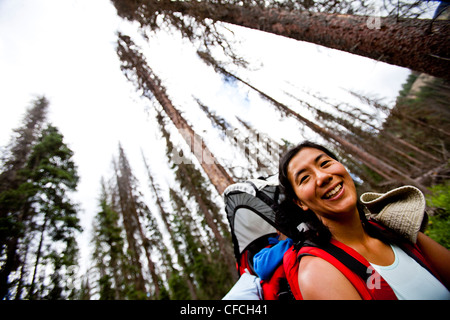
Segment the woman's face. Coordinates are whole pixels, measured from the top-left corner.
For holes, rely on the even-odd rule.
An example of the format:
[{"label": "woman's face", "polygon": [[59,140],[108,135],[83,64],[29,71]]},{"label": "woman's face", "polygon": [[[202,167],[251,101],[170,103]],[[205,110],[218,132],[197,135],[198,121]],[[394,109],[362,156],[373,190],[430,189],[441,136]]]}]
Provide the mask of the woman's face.
[{"label": "woman's face", "polygon": [[298,152],[291,160],[287,168],[288,178],[298,198],[297,203],[303,210],[312,210],[315,214],[332,220],[339,219],[339,215],[347,213],[352,214],[357,211],[356,206],[357,196],[355,186],[351,177],[348,172],[342,164],[332,158],[322,151],[314,148],[306,147]]}]

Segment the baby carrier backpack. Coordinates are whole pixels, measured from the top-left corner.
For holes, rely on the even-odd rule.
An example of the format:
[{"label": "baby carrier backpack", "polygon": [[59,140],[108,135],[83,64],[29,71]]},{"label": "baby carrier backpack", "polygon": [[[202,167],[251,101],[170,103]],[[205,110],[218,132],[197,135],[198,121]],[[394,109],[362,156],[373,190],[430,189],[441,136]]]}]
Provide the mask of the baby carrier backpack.
[{"label": "baby carrier backpack", "polygon": [[[283,198],[280,194],[277,174],[266,178],[251,179],[243,182],[239,182],[229,186],[224,192],[225,208],[231,231],[235,257],[237,262],[237,268],[239,275],[242,275],[246,268],[251,274],[256,275],[253,266],[253,259],[254,255],[264,248],[269,246],[268,237],[277,237],[277,229],[284,232],[276,227],[275,218],[275,213],[279,205]],[[279,299],[283,299],[289,296],[289,291],[282,264],[274,272],[272,278],[261,283],[265,300]]]}]

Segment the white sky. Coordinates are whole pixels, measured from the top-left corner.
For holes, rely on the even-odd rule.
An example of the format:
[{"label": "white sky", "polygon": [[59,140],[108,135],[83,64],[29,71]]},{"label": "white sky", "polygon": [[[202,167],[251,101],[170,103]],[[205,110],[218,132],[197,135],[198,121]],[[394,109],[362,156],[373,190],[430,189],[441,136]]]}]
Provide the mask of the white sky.
[{"label": "white sky", "polygon": [[[149,120],[145,108],[152,105],[140,99],[134,88],[123,76],[115,50],[116,30],[135,32],[133,25],[121,21],[116,15],[115,10],[108,0],[0,0],[0,146],[6,145],[11,135],[11,129],[19,127],[26,108],[36,95],[45,95],[50,101],[49,119],[65,135],[65,141],[75,153],[74,159],[78,167],[81,178],[76,199],[81,203],[84,232],[82,247],[88,247],[91,219],[97,210],[101,176],[110,177],[112,156],[117,154],[118,142],[122,143],[141,186],[148,186],[139,148],[143,148],[148,161],[154,166],[166,162],[164,144],[156,138],[154,122]],[[258,87],[282,98],[281,88],[301,95],[301,89],[307,89],[337,99],[343,94],[341,87],[375,95],[393,101],[410,71],[360,57],[255,31],[230,26],[243,41],[238,50],[250,58],[251,69],[238,74]],[[175,105],[185,112],[185,116],[197,123],[198,133],[208,132],[208,125],[199,120],[205,116],[191,103],[193,94],[222,116],[242,115],[244,107],[255,126],[272,132],[277,139],[287,137],[295,142],[299,132],[290,120],[279,121],[275,112],[241,87],[226,86],[212,69],[197,60],[194,47],[177,37],[160,33],[147,44],[143,44],[150,65],[163,81]],[[210,139],[208,144],[214,153],[223,154],[224,148]],[[83,251],[83,260],[89,254]],[[215,135],[206,135],[211,139]],[[134,40],[142,44],[142,40]]]}]

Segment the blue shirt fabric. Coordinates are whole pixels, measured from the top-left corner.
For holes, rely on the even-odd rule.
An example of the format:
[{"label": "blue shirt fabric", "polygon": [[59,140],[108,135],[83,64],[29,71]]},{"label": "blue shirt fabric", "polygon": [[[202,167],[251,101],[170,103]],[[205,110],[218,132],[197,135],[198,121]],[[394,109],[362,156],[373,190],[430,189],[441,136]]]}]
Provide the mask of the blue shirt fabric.
[{"label": "blue shirt fabric", "polygon": [[293,243],[292,239],[288,238],[280,241],[276,238],[270,237],[272,238],[268,238],[269,244],[274,245],[270,247],[263,249],[254,256],[253,261],[253,267],[255,271],[261,280],[265,280],[269,279],[275,270],[282,262],[284,253],[291,247]]}]

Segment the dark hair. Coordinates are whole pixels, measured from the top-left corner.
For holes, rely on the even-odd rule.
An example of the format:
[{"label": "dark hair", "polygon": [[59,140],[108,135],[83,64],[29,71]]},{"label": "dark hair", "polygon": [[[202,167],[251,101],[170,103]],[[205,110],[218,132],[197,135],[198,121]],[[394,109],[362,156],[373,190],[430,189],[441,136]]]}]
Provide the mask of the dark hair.
[{"label": "dark hair", "polygon": [[[331,232],[311,210],[304,211],[293,201],[298,198],[288,178],[287,167],[294,156],[304,148],[314,148],[322,151],[335,160],[339,161],[335,154],[326,148],[310,141],[305,141],[300,144],[292,148],[285,153],[281,159],[279,165],[279,181],[280,189],[285,197],[284,201],[280,204],[276,214],[276,221],[283,233],[298,243],[303,244],[304,241],[308,240],[319,245],[324,244],[329,242],[332,236]],[[363,227],[369,235],[387,243],[398,243],[399,239],[397,235],[388,230],[380,232],[379,228],[374,227],[367,219],[364,212],[362,203],[358,199],[357,207]],[[309,230],[305,232],[300,232],[297,228],[302,222],[309,226]]]}]

